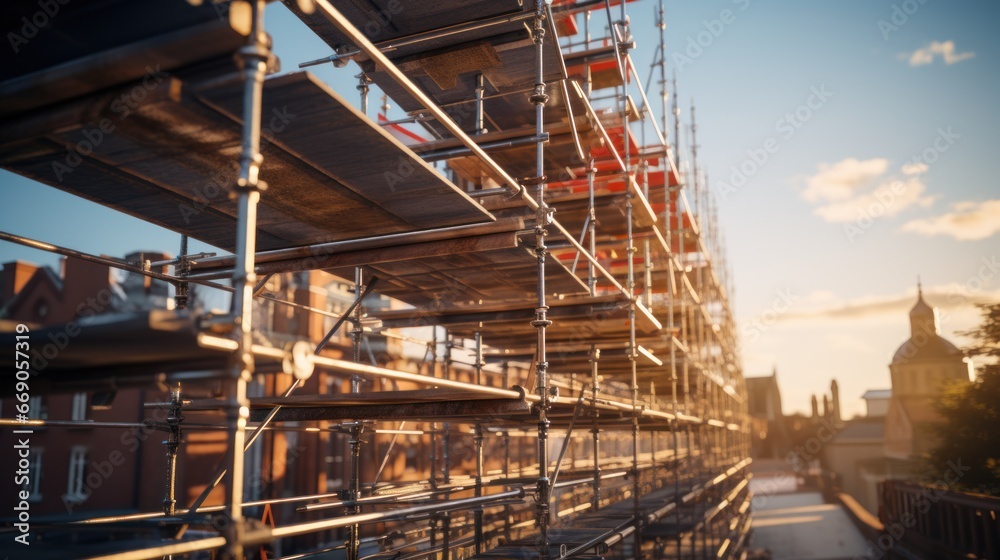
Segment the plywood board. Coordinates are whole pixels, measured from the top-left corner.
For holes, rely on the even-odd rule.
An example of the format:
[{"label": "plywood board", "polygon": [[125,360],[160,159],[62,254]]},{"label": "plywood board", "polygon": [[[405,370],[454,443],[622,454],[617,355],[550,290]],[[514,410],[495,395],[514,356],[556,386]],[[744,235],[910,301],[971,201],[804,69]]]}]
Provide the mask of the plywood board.
[{"label": "plywood board", "polygon": [[[241,82],[237,78],[208,89],[169,77],[126,115],[115,109],[116,91],[80,99],[47,113],[0,122],[0,164],[11,171],[228,250],[235,248],[237,206],[229,196],[240,151]],[[260,176],[269,186],[262,196],[258,220],[258,247],[262,250],[492,221],[492,216],[380,127],[370,121],[307,72],[281,76],[265,82],[263,163]],[[65,168],[66,159],[77,157],[66,146],[77,146],[86,141],[88,148],[76,164]],[[91,142],[100,123],[110,123],[113,129]]]}]

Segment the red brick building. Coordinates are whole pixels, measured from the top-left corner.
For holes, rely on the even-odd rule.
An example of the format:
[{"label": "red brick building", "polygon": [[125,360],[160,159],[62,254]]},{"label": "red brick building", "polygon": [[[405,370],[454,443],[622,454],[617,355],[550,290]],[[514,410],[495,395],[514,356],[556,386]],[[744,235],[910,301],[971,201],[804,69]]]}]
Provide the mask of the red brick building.
[{"label": "red brick building", "polygon": [[[145,407],[144,403],[169,401],[169,387],[155,388],[125,388],[114,393],[76,392],[31,395],[31,418],[51,421],[77,421],[81,425],[38,427],[31,436],[31,476],[28,485],[32,517],[161,511],[165,494],[165,433],[154,426],[167,420],[167,409]],[[0,320],[12,326],[23,321],[35,331],[43,325],[59,325],[97,315],[174,307],[167,284],[72,258],[62,260],[60,272],[19,261],[5,263],[0,274]],[[247,454],[246,499],[251,500],[331,492],[344,488],[349,477],[349,462],[343,460],[348,438],[328,430],[302,431],[267,431]],[[186,508],[201,492],[225,457],[226,431],[208,428],[225,424],[223,415],[215,413],[184,413],[183,440],[177,462],[177,509]],[[347,308],[355,296],[347,284],[324,272],[314,271],[273,277],[266,287],[278,298],[338,314]],[[260,335],[277,346],[293,340],[321,340],[336,319],[261,299],[256,305]],[[419,447],[421,436],[402,436],[413,439],[386,467],[385,477],[397,480],[426,478],[427,463],[413,446]],[[300,393],[349,392],[350,382],[342,376],[316,372]],[[407,365],[392,357],[400,350],[375,335],[366,345],[378,362],[416,371],[415,364]],[[250,389],[252,396],[265,394],[280,394],[291,382],[290,375],[259,375]],[[330,342],[323,354],[340,358],[352,352],[351,326],[347,323]],[[191,382],[181,387],[184,398],[219,397],[215,382]],[[363,455],[363,472],[375,472],[387,447],[387,439]],[[295,511],[296,504],[274,507],[276,522],[309,518]],[[0,502],[13,503],[19,488],[0,484]],[[4,417],[14,417],[14,398],[0,400]],[[224,498],[223,484],[207,500],[206,505],[221,504]],[[11,448],[13,433],[0,430],[0,445]],[[388,301],[372,295],[365,305],[388,305]],[[111,427],[88,427],[85,423],[126,423]],[[195,290],[192,305],[204,299],[204,294]],[[146,254],[144,258],[153,261],[170,257]],[[260,516],[260,508],[251,508],[247,515]],[[34,340],[34,348],[49,341]],[[138,253],[125,260],[139,260]]]}]

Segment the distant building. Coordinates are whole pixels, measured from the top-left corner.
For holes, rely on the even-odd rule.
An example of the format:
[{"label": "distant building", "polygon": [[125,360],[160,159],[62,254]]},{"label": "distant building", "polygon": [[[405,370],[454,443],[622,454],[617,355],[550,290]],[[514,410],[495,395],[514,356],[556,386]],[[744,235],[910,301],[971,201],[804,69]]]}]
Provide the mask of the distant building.
[{"label": "distant building", "polygon": [[869,389],[862,396],[866,403],[866,417],[884,417],[888,414],[890,400],[892,393],[892,389]]},{"label": "distant building", "polygon": [[942,421],[932,405],[947,383],[971,381],[972,364],[959,349],[940,335],[937,311],[925,302],[918,286],[918,300],[909,313],[911,337],[897,349],[889,367],[892,381],[892,393],[886,417],[886,435],[885,452],[888,457],[904,460],[915,459],[929,451],[935,445],[935,438],[928,425]]},{"label": "distant building", "polygon": [[[83,426],[72,428],[37,429],[32,437],[30,495],[33,514],[70,514],[85,510],[114,513],[159,509],[163,499],[162,485],[142,484],[142,474],[147,473],[163,481],[164,459],[163,435],[146,428],[104,429]],[[172,307],[166,284],[78,259],[67,258],[61,261],[59,270],[20,261],[4,263],[0,276],[0,319],[31,325],[33,332],[42,325],[64,324],[89,317],[131,310]],[[130,389],[107,394],[79,391],[31,395],[29,418],[37,420],[138,422],[144,419],[143,401],[156,392]],[[10,503],[19,488],[5,484],[0,491],[0,501]],[[9,447],[12,437],[9,431],[0,432],[0,444]],[[12,410],[16,402],[12,397],[0,401],[4,411]],[[148,260],[161,260],[168,258],[164,254],[146,254]],[[126,261],[139,260],[139,253],[127,255]],[[113,411],[107,406],[112,399],[115,405]],[[36,370],[36,375],[44,375],[44,371]]]},{"label": "distant building", "polygon": [[[153,427],[165,419],[165,408],[144,408],[144,403],[169,400],[165,387],[122,388],[106,393],[91,391],[59,391],[31,396],[31,419],[81,422],[77,426],[36,428],[32,436],[31,477],[27,484],[32,515],[49,516],[109,515],[159,511],[163,507],[165,472],[165,433]],[[59,271],[20,261],[4,263],[0,272],[0,323],[28,323],[36,333],[45,325],[56,325],[98,316],[174,308],[169,287],[161,281],[72,258],[62,259]],[[343,458],[350,437],[334,429],[268,430],[249,451],[244,483],[244,499],[257,500],[324,493],[336,496],[350,480],[351,464]],[[354,301],[353,284],[321,270],[276,274],[265,283],[263,297],[255,300],[253,313],[257,343],[278,346],[301,340],[319,342]],[[187,508],[202,491],[213,472],[222,464],[227,444],[225,431],[195,428],[223,423],[222,414],[187,410],[184,415],[176,481],[177,508]],[[402,434],[392,456],[387,456],[390,438],[384,437],[361,456],[361,471],[367,478],[383,467],[383,477],[398,481],[426,480],[431,473],[431,435]],[[470,382],[475,378],[471,368],[458,361],[448,364],[410,358],[399,339],[368,332],[361,347],[362,361],[406,372]],[[302,385],[301,394],[327,394],[349,392],[350,379],[334,371],[318,370]],[[343,542],[344,535],[335,530],[288,539],[274,545],[275,554]],[[292,381],[289,374],[258,375],[248,386],[249,397],[283,393]],[[349,322],[332,337],[321,355],[349,360],[355,351]],[[271,511],[278,525],[321,517],[296,511],[297,503],[276,504]],[[450,452],[454,470],[466,472],[476,464],[471,446],[454,445]],[[189,380],[181,387],[184,396],[219,397],[214,381]],[[501,439],[486,443],[487,469],[502,467]],[[363,310],[402,305],[388,297],[373,294],[364,301]],[[169,261],[168,255],[131,253],[125,261]],[[0,503],[14,503],[18,486],[1,485]],[[191,309],[199,307],[208,288],[192,287]],[[129,423],[132,427],[101,428],[82,424],[89,421]],[[204,503],[208,506],[223,504],[224,490],[219,486]],[[0,430],[0,448],[11,449],[13,433]],[[0,410],[13,411],[14,398],[0,398]],[[261,518],[261,507],[245,509],[247,516]],[[512,363],[509,373],[515,377],[527,373]],[[399,390],[419,388],[401,380]],[[381,428],[399,428],[398,422],[387,422]],[[492,375],[486,383],[498,383],[499,375]],[[300,306],[282,305],[271,297]],[[301,305],[321,311],[309,313]]]},{"label": "distant building", "polygon": [[935,437],[930,425],[942,421],[933,406],[946,382],[970,382],[971,364],[960,350],[940,336],[936,310],[926,303],[918,285],[918,300],[909,313],[911,336],[897,350],[890,365],[892,389],[868,390],[863,396],[867,406],[867,417],[852,420],[838,430],[824,451],[825,466],[838,475],[842,490],[851,495],[872,512],[878,509],[877,484],[888,479],[908,479],[919,473],[922,456],[935,445]]},{"label": "distant building", "polygon": [[851,420],[835,432],[833,438],[824,449],[824,465],[826,469],[837,474],[841,490],[851,495],[872,512],[876,511],[878,502],[877,497],[877,483],[885,478],[886,470],[884,452],[884,419],[880,417],[861,417]]},{"label": "distant building", "polygon": [[782,409],[780,392],[777,382],[775,369],[770,376],[754,377],[747,377],[746,382],[749,401],[749,412],[753,429],[752,438],[752,456],[757,459],[776,458],[784,458],[791,446]]}]

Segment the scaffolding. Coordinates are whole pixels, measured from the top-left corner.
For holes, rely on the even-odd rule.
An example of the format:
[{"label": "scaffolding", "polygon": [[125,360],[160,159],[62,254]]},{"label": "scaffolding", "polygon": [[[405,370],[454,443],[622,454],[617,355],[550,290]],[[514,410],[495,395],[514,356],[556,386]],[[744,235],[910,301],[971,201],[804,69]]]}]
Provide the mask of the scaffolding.
[{"label": "scaffolding", "polygon": [[[7,109],[0,114],[0,166],[181,233],[232,252],[231,257],[181,254],[171,262],[124,262],[1,232],[0,239],[140,274],[175,285],[180,308],[83,326],[79,339],[39,379],[39,390],[172,383],[169,401],[146,404],[165,411],[167,468],[163,511],[84,519],[57,526],[60,533],[101,530],[116,535],[113,542],[80,550],[80,556],[108,560],[178,557],[216,550],[231,558],[251,557],[259,546],[309,534],[337,535],[341,543],[285,556],[290,559],[336,554],[351,560],[439,558],[745,558],[750,520],[748,415],[717,215],[704,199],[696,167],[689,187],[679,173],[679,110],[668,111],[664,9],[659,2],[657,71],[663,105],[652,107],[630,52],[635,46],[624,0],[516,0],[364,3],[341,0],[283,0],[284,5],[331,48],[332,55],[299,66],[358,64],[359,111],[307,71],[277,75],[261,0],[233,1],[220,19],[218,6],[153,1],[152,13],[169,14],[65,65],[42,59],[31,72],[0,83]],[[250,450],[263,432],[325,430],[345,436],[351,477],[338,491],[247,501],[243,487]],[[146,82],[142,54],[166,53],[175,65],[104,141],[55,179],[50,170],[91,125],[108,118],[107,103]],[[226,460],[193,504],[178,504],[174,479],[182,428],[226,433]],[[273,347],[254,339],[254,302],[264,300],[336,318],[322,342]],[[354,284],[354,303],[338,314],[265,294],[262,287],[275,274],[323,269]],[[429,368],[415,373],[368,362],[363,343],[373,334],[412,340],[410,330],[433,326]],[[399,435],[426,438],[430,467],[426,480],[398,481],[381,477]],[[232,292],[232,309],[221,315],[199,315],[183,308],[191,285]],[[295,504],[303,520],[271,528],[246,512],[268,504]],[[373,84],[409,116],[397,121],[373,121],[366,114]],[[350,379],[350,393],[300,391],[316,370]],[[237,156],[228,191],[200,206],[203,185]],[[364,472],[360,459],[379,433],[393,436],[377,472]],[[434,138],[408,147],[386,130],[400,122],[419,123]],[[354,359],[330,358],[322,349],[340,329],[351,329]],[[218,398],[192,398],[182,388],[201,378],[217,380],[226,388]],[[453,465],[449,453],[460,438],[472,441],[472,466]],[[288,380],[253,398],[247,390],[255,373]],[[409,304],[406,309],[361,309],[372,292]],[[192,412],[213,412],[225,420],[214,425],[182,422]],[[96,17],[121,22],[123,7],[99,2]],[[72,427],[72,422],[4,420],[4,426]],[[227,491],[224,506],[202,505],[219,484]],[[272,115],[296,114],[278,133]],[[670,112],[674,113],[674,146],[667,135]]]}]

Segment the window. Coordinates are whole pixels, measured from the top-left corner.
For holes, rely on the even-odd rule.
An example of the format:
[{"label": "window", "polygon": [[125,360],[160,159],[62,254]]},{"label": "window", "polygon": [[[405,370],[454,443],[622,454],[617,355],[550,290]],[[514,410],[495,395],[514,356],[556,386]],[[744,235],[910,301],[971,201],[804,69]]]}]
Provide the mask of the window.
[{"label": "window", "polygon": [[87,449],[82,446],[72,448],[69,459],[68,480],[66,496],[67,501],[78,502],[84,501],[87,497],[84,485],[87,456]]},{"label": "window", "polygon": [[43,420],[48,418],[47,411],[47,402],[40,396],[36,396],[29,399],[29,405],[28,418],[35,420]]},{"label": "window", "polygon": [[29,501],[34,502],[41,500],[42,459],[43,449],[38,447],[31,449],[29,456],[29,465],[28,482],[21,489],[29,491]]},{"label": "window", "polygon": [[74,394],[72,404],[72,415],[71,419],[75,421],[81,421],[87,419],[88,400],[86,392],[78,392]]}]

